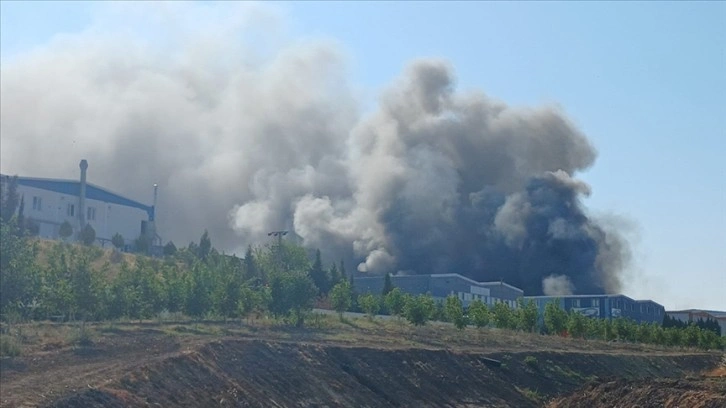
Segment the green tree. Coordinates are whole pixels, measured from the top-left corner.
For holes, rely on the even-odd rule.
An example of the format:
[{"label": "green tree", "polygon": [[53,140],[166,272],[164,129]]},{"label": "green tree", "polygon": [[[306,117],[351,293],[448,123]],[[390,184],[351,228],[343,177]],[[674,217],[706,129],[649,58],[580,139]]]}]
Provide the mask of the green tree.
[{"label": "green tree", "polygon": [[488,306],[478,299],[472,301],[469,307],[468,313],[470,318],[474,324],[478,328],[482,328],[488,325],[490,320],[490,312]]},{"label": "green tree", "polygon": [[385,296],[392,291],[394,287],[392,281],[390,274],[391,273],[386,273],[384,279],[384,284],[382,292],[382,296],[386,297]]},{"label": "green tree", "polygon": [[247,285],[244,285],[241,290],[240,301],[239,299],[238,307],[239,313],[242,317],[247,318],[254,313],[258,314],[262,313],[269,301],[269,293],[266,288],[260,288],[256,290]]},{"label": "green tree", "polygon": [[117,233],[115,234],[114,234],[111,240],[112,245],[117,249],[120,249],[124,247],[125,243],[125,241],[121,234]]},{"label": "green tree", "polygon": [[361,307],[368,317],[370,319],[377,314],[380,309],[380,300],[375,295],[369,293],[358,296],[358,302]]},{"label": "green tree", "polygon": [[315,285],[318,289],[319,294],[323,295],[328,293],[330,289],[329,284],[328,277],[322,266],[321,254],[319,248],[315,253],[315,259],[308,273]]},{"label": "green tree", "polygon": [[312,281],[306,273],[293,271],[291,272],[275,272],[270,275],[270,297],[269,310],[277,317],[291,316],[296,325],[300,327],[304,325],[305,314],[312,309],[313,301],[317,293],[317,289]]},{"label": "green tree", "polygon": [[517,321],[514,313],[507,303],[499,301],[495,303],[492,311],[493,316],[493,320],[497,328],[506,329],[515,329],[517,326]]},{"label": "green tree", "polygon": [[468,323],[466,318],[461,300],[457,297],[453,295],[449,295],[446,299],[445,304],[445,309],[444,313],[448,321],[453,323],[457,329],[462,330],[466,327],[467,323]]},{"label": "green tree", "polygon": [[544,319],[544,323],[548,333],[559,335],[563,335],[567,328],[568,316],[567,312],[560,307],[560,299],[555,299],[545,304]]},{"label": "green tree", "polygon": [[352,303],[352,295],[353,297],[352,289],[348,281],[343,280],[338,283],[331,289],[330,294],[330,300],[334,309],[338,312],[340,318],[342,319],[343,313],[351,307]]},{"label": "green tree", "polygon": [[189,286],[189,293],[187,297],[186,312],[189,316],[202,317],[210,311],[213,303],[211,294],[213,290],[212,279],[209,272],[209,268],[205,264],[197,261],[192,267],[191,276],[191,280]]},{"label": "green tree", "polygon": [[425,325],[428,320],[430,320],[435,308],[435,303],[433,299],[430,295],[420,295],[416,296],[407,296],[404,308],[404,315],[409,322],[416,326],[420,326]]},{"label": "green tree", "polygon": [[533,300],[525,300],[520,297],[517,301],[519,306],[516,312],[517,324],[520,329],[529,332],[533,332],[536,330],[539,316],[538,308]]},{"label": "green tree", "polygon": [[83,244],[88,246],[92,245],[96,238],[96,233],[92,226],[90,224],[86,224],[83,228],[80,233],[80,239]]},{"label": "green tree", "polygon": [[384,301],[385,306],[389,314],[396,316],[402,316],[406,300],[403,293],[399,288],[395,287],[385,296]]},{"label": "green tree", "polygon": [[341,277],[336,264],[334,262],[330,267],[328,271],[328,276],[329,284],[331,288],[338,284],[340,281],[341,283]]},{"label": "green tree", "polygon": [[301,273],[291,273],[289,279],[289,286],[290,306],[296,326],[302,327],[304,324],[305,315],[312,310],[314,299],[317,293],[317,288],[309,277]]},{"label": "green tree", "polygon": [[17,227],[14,220],[7,222],[0,220],[0,312],[4,313],[10,308],[14,308],[22,304],[30,304],[38,295],[41,278],[39,269],[35,262],[38,251],[37,244],[29,240],[17,232]]},{"label": "green tree", "polygon": [[197,248],[198,252],[197,253],[198,258],[202,260],[206,260],[212,248],[212,244],[207,230],[205,229],[204,233],[200,238],[199,244]]},{"label": "green tree", "polygon": [[174,241],[170,241],[164,246],[163,253],[166,256],[172,256],[176,254],[177,250],[177,248],[173,242]]},{"label": "green tree", "polygon": [[254,281],[254,283],[259,283],[255,281],[259,278],[258,268],[254,255],[251,244],[247,248],[244,259],[244,266],[245,280],[249,282]]},{"label": "green tree", "polygon": [[586,327],[587,323],[586,321],[587,317],[580,313],[576,311],[570,311],[568,318],[567,328],[571,336],[577,338],[584,338],[586,331]]},{"label": "green tree", "polygon": [[0,218],[4,223],[9,223],[18,208],[19,202],[19,197],[17,191],[17,183],[18,177],[16,176],[12,176],[14,177],[8,178],[6,182],[0,184],[2,187],[0,190]]},{"label": "green tree", "polygon": [[[341,258],[339,270],[340,274],[342,280],[348,280],[348,278],[345,267],[344,261]],[[351,278],[352,280],[352,275]]]},{"label": "green tree", "polygon": [[59,229],[59,234],[64,241],[68,239],[73,233],[73,228],[70,223],[66,220],[61,224],[61,225]]}]

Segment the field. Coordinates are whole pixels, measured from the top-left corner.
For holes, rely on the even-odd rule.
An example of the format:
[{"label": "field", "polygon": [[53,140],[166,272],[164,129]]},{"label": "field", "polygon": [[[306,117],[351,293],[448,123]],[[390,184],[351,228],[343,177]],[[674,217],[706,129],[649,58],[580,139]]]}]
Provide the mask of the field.
[{"label": "field", "polygon": [[[12,342],[21,354],[0,359],[1,407],[154,406],[357,406],[566,407],[659,406],[726,407],[726,371],[721,353],[630,344],[568,339],[494,329],[456,331],[450,324],[436,323],[416,328],[395,319],[387,320],[316,315],[305,328],[294,328],[269,319],[221,322],[155,321],[78,324],[32,323],[5,328],[5,343]],[[491,365],[489,358],[501,362],[501,366]]]}]

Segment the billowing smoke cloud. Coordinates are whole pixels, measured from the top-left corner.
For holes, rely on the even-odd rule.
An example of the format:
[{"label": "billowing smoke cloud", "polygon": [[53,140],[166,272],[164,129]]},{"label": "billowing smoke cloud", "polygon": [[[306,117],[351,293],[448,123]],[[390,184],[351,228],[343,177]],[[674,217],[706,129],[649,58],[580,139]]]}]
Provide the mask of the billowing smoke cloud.
[{"label": "billowing smoke cloud", "polygon": [[[593,164],[596,154],[589,142],[557,109],[546,107],[530,109],[509,107],[482,94],[456,92],[452,67],[439,60],[414,61],[381,97],[376,111],[362,119],[346,76],[344,59],[335,45],[320,41],[294,42],[260,49],[258,20],[275,21],[275,12],[246,4],[237,12],[199,11],[197,6],[174,6],[173,12],[161,10],[134,16],[138,24],[154,22],[154,27],[168,28],[153,46],[133,36],[121,38],[99,28],[60,39],[2,66],[2,171],[24,175],[76,177],[78,159],[89,159],[89,180],[139,199],[150,197],[152,183],[160,183],[159,228],[166,238],[181,242],[197,239],[203,229],[209,229],[216,247],[233,251],[268,240],[268,230],[291,229],[308,248],[320,248],[329,260],[345,259],[361,272],[459,273],[481,280],[504,280],[536,295],[553,288],[585,294],[619,290],[619,274],[628,259],[628,247],[620,236],[587,216],[579,200],[590,188],[571,176]],[[215,35],[196,35],[198,26],[213,26]],[[198,16],[192,26],[182,17],[188,13]]]}]

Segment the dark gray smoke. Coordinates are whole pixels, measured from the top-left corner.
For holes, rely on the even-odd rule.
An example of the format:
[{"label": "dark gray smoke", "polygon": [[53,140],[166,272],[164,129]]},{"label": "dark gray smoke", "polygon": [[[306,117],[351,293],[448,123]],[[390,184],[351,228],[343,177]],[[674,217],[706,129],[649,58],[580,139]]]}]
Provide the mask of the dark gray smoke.
[{"label": "dark gray smoke", "polygon": [[[291,229],[309,248],[320,248],[328,260],[344,259],[366,273],[405,271],[416,273],[456,272],[481,280],[504,280],[531,293],[599,293],[619,290],[619,274],[628,260],[628,248],[621,236],[589,217],[579,200],[590,188],[571,177],[592,165],[597,154],[584,136],[556,108],[513,108],[478,93],[457,93],[451,67],[439,60],[414,61],[380,99],[377,111],[360,119],[355,98],[346,80],[344,59],[332,44],[311,41],[259,50],[259,29],[252,22],[275,20],[275,12],[247,4],[238,12],[213,13],[206,25],[222,27],[225,35],[202,37],[182,19],[169,26],[163,51],[130,36],[123,40],[97,29],[57,41],[2,66],[2,171],[15,175],[76,177],[78,159],[89,159],[89,180],[148,202],[153,182],[161,186],[159,221],[162,235],[181,244],[197,239],[206,227],[218,248],[238,252],[248,244],[265,243],[270,230]],[[166,10],[132,15],[143,24],[151,13],[151,23],[168,22]],[[198,6],[179,6],[196,16],[193,24],[206,26]]]}]

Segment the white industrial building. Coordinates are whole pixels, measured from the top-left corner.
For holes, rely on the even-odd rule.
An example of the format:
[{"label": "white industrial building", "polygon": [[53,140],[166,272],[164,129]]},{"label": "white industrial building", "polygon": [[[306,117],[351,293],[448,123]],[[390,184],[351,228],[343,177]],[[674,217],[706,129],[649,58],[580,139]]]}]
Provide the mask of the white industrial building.
[{"label": "white industrial building", "polygon": [[674,318],[684,323],[695,322],[700,319],[706,320],[711,319],[715,320],[719,325],[721,329],[721,335],[726,337],[726,311],[703,310],[697,309],[687,309],[689,310],[671,311],[667,311],[666,314],[672,318]]},{"label": "white industrial building", "polygon": [[[121,234],[124,238],[126,245],[132,245],[137,238],[147,232],[153,239],[153,244],[160,244],[160,239],[154,226],[155,205],[147,205],[87,182],[86,175],[88,163],[84,159],[80,163],[80,180],[74,180],[25,177],[17,177],[17,188],[18,200],[24,203],[23,210],[25,218],[37,224],[39,237],[50,239],[59,239],[59,228],[67,220],[73,228],[73,237],[77,237],[78,232],[88,223],[95,230],[97,243],[103,245],[109,242],[116,233]],[[12,178],[7,175],[0,175],[0,179],[4,185]],[[154,190],[154,201],[156,201],[156,184]]]}]

